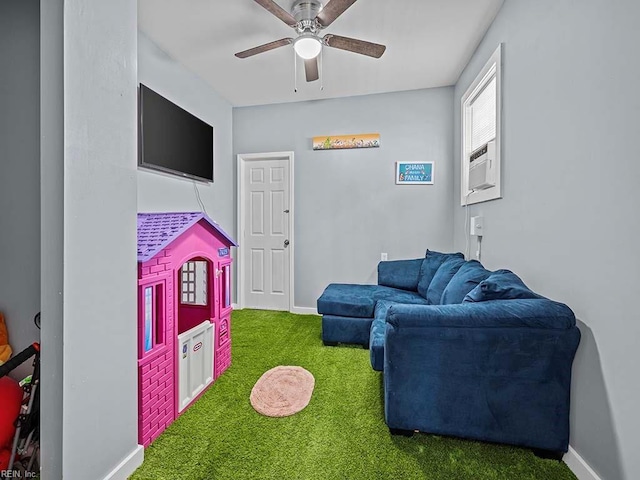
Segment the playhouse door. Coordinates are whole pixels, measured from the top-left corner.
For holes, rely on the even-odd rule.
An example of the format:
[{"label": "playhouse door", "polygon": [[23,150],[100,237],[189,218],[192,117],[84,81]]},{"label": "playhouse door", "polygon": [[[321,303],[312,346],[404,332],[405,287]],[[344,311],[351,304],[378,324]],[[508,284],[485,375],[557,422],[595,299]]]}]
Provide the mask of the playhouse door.
[{"label": "playhouse door", "polygon": [[179,382],[178,411],[180,412],[194,400],[213,380],[214,351],[213,344],[216,325],[207,320],[199,325],[183,333],[178,336],[177,350],[179,366],[178,372]]}]

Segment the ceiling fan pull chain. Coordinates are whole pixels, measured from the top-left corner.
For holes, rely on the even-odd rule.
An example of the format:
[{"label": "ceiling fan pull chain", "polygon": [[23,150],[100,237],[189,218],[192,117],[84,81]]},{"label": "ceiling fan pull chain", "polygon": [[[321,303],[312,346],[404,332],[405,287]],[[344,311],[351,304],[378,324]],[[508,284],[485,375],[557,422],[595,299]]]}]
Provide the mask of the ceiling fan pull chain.
[{"label": "ceiling fan pull chain", "polygon": [[323,48],[320,53],[320,57],[319,61],[320,65],[319,64],[320,76],[320,90],[323,91],[324,89],[324,84],[323,86],[324,78],[324,68],[323,55]]},{"label": "ceiling fan pull chain", "polygon": [[294,93],[297,93],[297,55],[294,48],[293,50],[292,48],[294,60]]}]

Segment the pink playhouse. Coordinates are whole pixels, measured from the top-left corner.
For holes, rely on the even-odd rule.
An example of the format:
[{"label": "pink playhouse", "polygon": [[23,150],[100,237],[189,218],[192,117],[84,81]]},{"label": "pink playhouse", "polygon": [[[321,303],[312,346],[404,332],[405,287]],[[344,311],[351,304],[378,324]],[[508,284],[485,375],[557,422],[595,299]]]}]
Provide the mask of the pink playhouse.
[{"label": "pink playhouse", "polygon": [[230,248],[238,244],[203,212],[183,213],[156,213],[138,214],[137,230],[138,286],[138,354],[139,408],[138,427],[139,443],[148,446],[189,405],[216,379],[228,368],[231,362],[231,265]]}]

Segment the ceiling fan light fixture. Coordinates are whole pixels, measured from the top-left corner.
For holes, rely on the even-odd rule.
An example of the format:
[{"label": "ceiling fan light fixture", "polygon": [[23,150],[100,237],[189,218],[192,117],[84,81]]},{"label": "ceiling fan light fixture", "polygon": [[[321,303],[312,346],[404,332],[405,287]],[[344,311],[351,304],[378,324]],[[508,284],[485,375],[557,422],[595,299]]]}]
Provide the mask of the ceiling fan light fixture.
[{"label": "ceiling fan light fixture", "polygon": [[306,60],[314,58],[318,56],[322,49],[322,44],[319,38],[311,34],[304,34],[295,39],[294,44],[294,49],[297,55]]}]

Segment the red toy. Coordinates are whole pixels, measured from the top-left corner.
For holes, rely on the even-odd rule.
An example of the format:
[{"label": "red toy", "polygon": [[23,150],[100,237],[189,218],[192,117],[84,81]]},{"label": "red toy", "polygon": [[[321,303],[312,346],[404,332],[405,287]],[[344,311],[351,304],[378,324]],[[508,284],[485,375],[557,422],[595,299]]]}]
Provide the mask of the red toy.
[{"label": "red toy", "polygon": [[0,470],[5,470],[8,466],[11,445],[15,431],[14,423],[18,417],[23,396],[23,391],[16,381],[8,377],[2,377],[0,380]]}]

